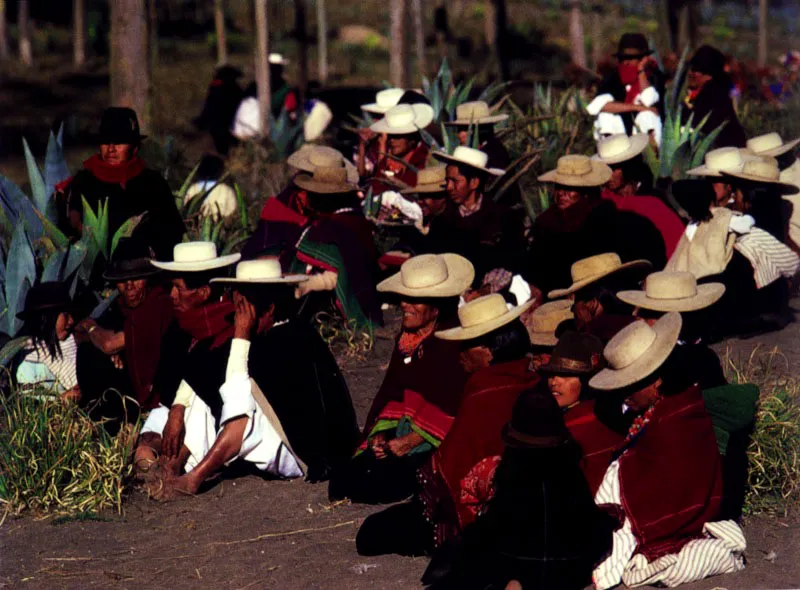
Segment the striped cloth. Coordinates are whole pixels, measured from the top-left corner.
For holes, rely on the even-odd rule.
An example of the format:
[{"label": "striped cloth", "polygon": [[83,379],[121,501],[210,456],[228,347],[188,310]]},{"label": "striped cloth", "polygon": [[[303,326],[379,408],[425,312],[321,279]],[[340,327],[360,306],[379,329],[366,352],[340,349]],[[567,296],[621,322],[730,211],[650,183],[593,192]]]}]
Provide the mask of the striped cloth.
[{"label": "striped cloth", "polygon": [[34,348],[24,358],[17,371],[17,381],[24,386],[42,385],[59,393],[71,389],[77,385],[76,361],[77,353],[77,344],[71,334],[67,339],[59,343],[63,357],[59,359],[53,358],[45,348]]},{"label": "striped cloth", "polygon": [[753,266],[756,285],[760,289],[770,284],[781,277],[791,278],[795,275],[800,267],[800,257],[784,244],[765,231],[757,227],[753,227],[749,232],[741,235],[736,240],[734,248],[747,258]]},{"label": "striped cloth", "polygon": [[[744,569],[743,552],[747,546],[742,529],[732,520],[706,523],[703,530],[705,538],[693,540],[687,544],[676,554],[667,554],[650,563],[644,555],[636,554],[637,542],[631,528],[630,519],[625,518],[623,526],[613,533],[613,547],[611,555],[597,566],[593,573],[593,581],[597,590],[604,590],[622,583],[629,587],[635,587],[656,584],[673,587],[720,574],[737,572]],[[622,508],[619,480],[619,461],[614,461],[609,467],[594,500],[598,505],[615,504]]]}]

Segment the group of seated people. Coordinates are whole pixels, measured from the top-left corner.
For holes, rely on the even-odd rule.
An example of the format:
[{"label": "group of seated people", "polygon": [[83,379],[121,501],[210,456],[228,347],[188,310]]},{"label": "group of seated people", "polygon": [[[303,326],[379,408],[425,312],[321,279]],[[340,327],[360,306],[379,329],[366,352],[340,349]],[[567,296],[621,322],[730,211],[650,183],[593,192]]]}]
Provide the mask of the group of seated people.
[{"label": "group of seated people", "polygon": [[[389,88],[364,107],[375,119],[352,163],[332,147],[307,145],[288,159],[296,173],[281,193],[265,201],[257,228],[239,254],[220,255],[212,242],[178,242],[147,227],[120,241],[101,274],[120,294],[100,317],[85,320],[66,283],[40,283],[29,291],[23,316],[32,347],[15,373],[20,384],[48,384],[65,398],[81,405],[112,434],[142,418],[134,459],[137,477],[154,499],[171,500],[200,492],[206,482],[238,458],[273,476],[328,483],[330,500],[393,505],[365,519],[355,543],[359,554],[432,555],[423,583],[434,588],[563,588],[633,586],[660,583],[670,586],[743,568],[744,535],[739,527],[747,469],[744,451],[758,396],[752,387],[728,384],[711,341],[785,326],[790,283],[800,266],[791,220],[794,146],[774,133],[750,139],[745,147],[723,147],[708,152],[702,165],[664,194],[656,191],[643,155],[654,135],[620,132],[598,138],[596,156],[567,155],[538,180],[552,187],[552,205],[525,230],[519,193],[494,197],[509,156],[492,130],[505,117],[483,102],[461,104],[454,122],[461,144],[450,154],[427,146],[421,133],[434,120],[431,106],[403,91]],[[401,323],[388,368],[361,429],[337,362],[309,319],[318,311],[334,307],[352,327],[370,329],[382,324],[387,303],[397,305]],[[376,221],[363,214],[366,198],[412,213],[387,253],[375,246]],[[106,172],[106,179],[130,198],[130,184]],[[71,227],[80,231],[80,208],[64,216]],[[138,126],[127,161],[137,157]]]}]

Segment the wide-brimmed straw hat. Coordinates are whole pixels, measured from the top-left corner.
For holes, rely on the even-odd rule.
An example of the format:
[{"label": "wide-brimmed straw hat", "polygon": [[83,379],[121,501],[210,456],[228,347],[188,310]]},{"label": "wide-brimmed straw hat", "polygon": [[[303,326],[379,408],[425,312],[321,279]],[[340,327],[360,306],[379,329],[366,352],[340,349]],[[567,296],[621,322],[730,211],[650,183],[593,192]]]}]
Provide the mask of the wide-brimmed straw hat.
[{"label": "wide-brimmed straw hat", "polygon": [[607,164],[582,155],[569,155],[559,158],[556,169],[548,172],[537,178],[542,182],[550,182],[564,186],[579,187],[596,187],[604,185],[611,177],[612,171]]},{"label": "wide-brimmed straw hat", "polygon": [[158,274],[160,270],[154,267],[151,263],[149,250],[145,244],[133,238],[124,238],[119,241],[110,261],[103,274],[103,278],[108,281],[113,282],[142,279]]},{"label": "wide-brimmed straw hat", "polygon": [[796,147],[800,142],[800,137],[786,143],[776,131],[751,138],[746,143],[746,148],[754,154],[758,156],[767,156],[776,157],[782,155]]},{"label": "wide-brimmed straw hat", "polygon": [[405,261],[402,265],[399,272],[386,279],[377,285],[377,291],[394,293],[404,296],[419,298],[457,297],[465,292],[473,282],[475,274],[474,266],[470,261],[460,255],[447,253],[448,254],[425,254],[413,257]]},{"label": "wide-brimmed straw hat", "polygon": [[404,94],[405,90],[401,88],[389,88],[377,92],[375,102],[367,104],[361,106],[361,109],[367,112],[375,114],[384,114],[397,105]]},{"label": "wide-brimmed straw hat", "polygon": [[616,164],[630,160],[640,155],[646,148],[649,143],[649,136],[646,134],[638,134],[631,136],[624,134],[616,134],[600,139],[597,143],[597,149],[598,153],[591,158],[594,160],[599,161],[609,165]]},{"label": "wide-brimmed straw hat", "polygon": [[695,277],[692,273],[680,271],[659,271],[646,276],[644,290],[629,290],[617,292],[617,297],[624,302],[634,306],[655,311],[670,312],[688,312],[703,309],[710,306],[720,299],[725,292],[725,285],[721,283],[709,283],[698,285]]},{"label": "wide-brimmed straw hat", "polygon": [[652,327],[645,321],[636,321],[622,329],[608,342],[603,353],[608,365],[590,380],[590,387],[599,390],[613,390],[622,388],[642,380],[658,369],[668,358],[675,346],[682,326],[682,320],[679,312],[669,312],[657,320]]},{"label": "wide-brimmed straw hat", "polygon": [[434,118],[434,110],[430,105],[424,104],[400,104],[387,111],[382,119],[374,123],[369,128],[376,133],[386,133],[390,135],[401,135],[417,133],[430,125]]},{"label": "wide-brimmed straw hat", "polygon": [[620,257],[615,253],[604,253],[580,260],[572,264],[571,269],[572,285],[566,288],[553,290],[548,293],[548,297],[552,299],[559,298],[573,293],[597,281],[615,273],[628,269],[645,269],[653,266],[650,262],[643,259],[622,263]]},{"label": "wide-brimmed straw hat", "polygon": [[782,182],[780,178],[780,172],[777,161],[772,157],[766,157],[757,157],[753,159],[745,161],[740,168],[733,170],[727,170],[722,172],[723,177],[733,178],[761,185],[770,185],[775,187],[785,194],[798,193],[798,187],[788,183]]},{"label": "wide-brimmed straw hat", "polygon": [[738,148],[732,147],[724,147],[706,152],[704,159],[704,164],[698,167],[691,169],[686,172],[689,176],[721,177],[723,171],[735,170],[741,168],[746,160],[757,158],[755,156],[749,155]]},{"label": "wide-brimmed straw hat", "polygon": [[556,335],[556,331],[559,325],[563,322],[571,319],[575,316],[572,311],[572,302],[567,300],[558,300],[540,305],[530,316],[527,323],[528,333],[532,344],[540,346],[555,346],[559,339]]},{"label": "wide-brimmed straw hat", "polygon": [[456,107],[456,116],[455,120],[444,123],[447,125],[460,125],[464,126],[494,124],[508,119],[509,115],[504,113],[494,114],[490,106],[484,101],[464,102]]},{"label": "wide-brimmed straw hat", "polygon": [[432,166],[420,170],[417,176],[417,184],[413,187],[408,187],[399,191],[404,194],[427,193],[444,193],[446,190],[446,166]]},{"label": "wide-brimmed straw hat", "polygon": [[540,366],[538,370],[539,374],[577,376],[588,375],[599,370],[603,365],[603,343],[597,337],[572,331],[564,333],[558,341],[548,362]]},{"label": "wide-brimmed straw hat", "polygon": [[318,166],[313,171],[311,175],[307,174],[300,174],[294,178],[295,185],[305,190],[316,193],[329,194],[337,194],[348,193],[357,190],[358,186],[348,181],[347,170],[343,167],[336,167]]},{"label": "wide-brimmed straw hat", "polygon": [[493,176],[501,176],[505,174],[505,170],[487,167],[489,157],[486,153],[480,150],[464,146],[457,146],[452,155],[439,151],[434,152],[433,156],[437,159],[449,164],[464,165]]},{"label": "wide-brimmed straw hat", "polygon": [[358,171],[355,165],[344,157],[342,153],[335,149],[327,146],[322,146],[310,144],[305,144],[289,156],[286,162],[291,166],[305,172],[313,173],[316,168],[321,167],[329,167],[333,168],[344,167],[347,172],[347,181],[354,185],[358,183],[359,177]]},{"label": "wide-brimmed straw hat", "polygon": [[218,256],[216,245],[212,242],[198,241],[178,244],[173,247],[173,261],[151,261],[151,264],[157,268],[173,272],[202,272],[222,268],[233,264],[239,261],[241,257],[240,253]]},{"label": "wide-brimmed straw hat", "polygon": [[33,285],[29,290],[26,296],[24,309],[17,314],[17,318],[24,321],[37,314],[44,312],[56,312],[69,311],[72,305],[68,287],[64,282],[58,281],[49,281]]},{"label": "wide-brimmed straw hat", "polygon": [[474,299],[459,308],[458,313],[460,326],[456,328],[435,332],[435,336],[442,339],[461,341],[474,339],[489,333],[515,320],[533,304],[533,300],[529,301],[522,305],[509,309],[503,296],[499,294],[491,294]]},{"label": "wide-brimmed straw hat", "polygon": [[308,280],[309,276],[301,274],[283,274],[281,268],[280,262],[276,259],[259,259],[239,262],[236,267],[235,277],[214,278],[209,282],[214,283],[257,284],[296,284]]}]

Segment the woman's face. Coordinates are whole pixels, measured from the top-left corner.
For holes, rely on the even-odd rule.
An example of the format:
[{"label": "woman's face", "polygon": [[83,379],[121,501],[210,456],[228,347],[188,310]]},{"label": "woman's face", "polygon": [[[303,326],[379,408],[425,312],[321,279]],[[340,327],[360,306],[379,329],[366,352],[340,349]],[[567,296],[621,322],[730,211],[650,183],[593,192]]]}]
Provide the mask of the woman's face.
[{"label": "woman's face", "polygon": [[548,378],[548,385],[551,392],[555,397],[559,407],[568,407],[578,402],[580,397],[581,389],[582,385],[579,377],[573,376],[552,376]]},{"label": "woman's face", "polygon": [[583,192],[570,187],[556,186],[554,193],[554,202],[557,208],[561,210],[564,210],[574,205],[585,196]]},{"label": "woman's face", "polygon": [[114,166],[123,165],[132,159],[138,152],[139,149],[130,144],[101,144],[100,151],[101,159],[108,164]]},{"label": "woman's face", "polygon": [[733,188],[729,183],[723,182],[714,182],[712,184],[715,194],[715,207],[726,207],[733,196]]},{"label": "woman's face", "polygon": [[55,328],[56,338],[60,341],[66,340],[72,332],[72,329],[74,325],[74,320],[71,314],[67,312],[63,312],[58,315]]},{"label": "woman's face", "polygon": [[402,320],[402,327],[404,331],[415,332],[431,326],[436,320],[438,316],[438,310],[434,307],[425,303],[406,301],[401,301],[400,306],[403,315]]}]

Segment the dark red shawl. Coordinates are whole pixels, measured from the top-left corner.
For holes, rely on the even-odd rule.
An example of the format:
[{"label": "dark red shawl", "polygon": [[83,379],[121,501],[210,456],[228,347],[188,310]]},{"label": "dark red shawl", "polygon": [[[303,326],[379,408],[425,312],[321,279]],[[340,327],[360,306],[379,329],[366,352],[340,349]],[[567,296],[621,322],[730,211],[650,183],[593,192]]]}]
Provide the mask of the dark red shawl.
[{"label": "dark red shawl", "polygon": [[100,154],[95,154],[83,162],[84,168],[101,181],[110,184],[119,184],[124,186],[126,182],[137,176],[146,169],[145,163],[140,157],[136,156],[127,162],[119,165],[111,165],[102,160]]},{"label": "dark red shawl", "polygon": [[153,390],[153,381],[161,355],[161,342],[173,318],[173,308],[169,295],[160,287],[154,287],[147,295],[140,305],[132,310],[120,305],[124,317],[125,358],[129,374],[138,402],[143,409],[150,409],[158,406],[160,401],[158,392]]},{"label": "dark red shawl", "polygon": [[179,328],[190,335],[195,342],[211,339],[210,350],[221,346],[233,336],[234,329],[232,317],[235,313],[234,304],[226,299],[218,302],[205,305],[199,308],[175,313]]},{"label": "dark red shawl", "polygon": [[420,495],[427,518],[434,523],[434,541],[437,546],[448,539],[458,535],[462,528],[474,520],[475,516],[470,507],[460,502],[462,480],[477,463],[488,457],[502,454],[504,447],[501,434],[503,427],[510,418],[512,407],[520,393],[536,386],[540,379],[539,375],[530,369],[530,359],[526,358],[520,360],[491,366],[472,375],[465,386],[463,398],[454,423],[444,441],[428,463],[418,472],[422,488]]},{"label": "dark red shawl", "polygon": [[704,524],[719,517],[722,497],[722,474],[720,457],[711,418],[706,411],[700,388],[693,386],[681,394],[665,398],[659,402],[650,422],[619,459],[619,473],[622,503],[625,514],[630,520],[638,545],[637,551],[650,560],[678,551],[688,542],[701,536]]},{"label": "dark red shawl", "polygon": [[660,199],[654,196],[646,196],[640,195],[624,197],[606,189],[602,193],[602,198],[613,202],[618,210],[631,212],[647,219],[654,225],[663,238],[667,259],[670,258],[685,230],[685,226],[678,215]]},{"label": "dark red shawl", "polygon": [[594,412],[594,401],[582,402],[566,411],[564,415],[565,423],[570,432],[581,448],[583,455],[581,467],[589,485],[592,495],[596,493],[613,458],[614,451],[620,447],[624,440],[623,436],[611,430],[598,420]]}]

